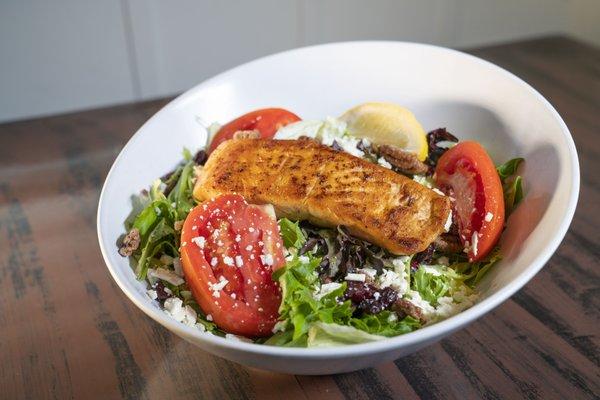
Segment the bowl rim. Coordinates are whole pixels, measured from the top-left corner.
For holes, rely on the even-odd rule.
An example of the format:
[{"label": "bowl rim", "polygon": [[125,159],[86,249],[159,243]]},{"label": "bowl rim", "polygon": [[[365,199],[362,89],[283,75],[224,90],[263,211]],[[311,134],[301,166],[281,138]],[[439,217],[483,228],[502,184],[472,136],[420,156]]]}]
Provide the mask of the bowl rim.
[{"label": "bowl rim", "polygon": [[[96,223],[99,243],[102,255],[109,272],[120,288],[133,303],[147,315],[168,329],[181,337],[192,337],[206,344],[221,348],[227,348],[257,355],[284,356],[296,359],[336,359],[382,352],[427,342],[454,331],[481,317],[508,299],[538,273],[557,249],[567,232],[573,218],[577,204],[580,186],[580,172],[577,152],[573,139],[567,126],[559,114],[546,98],[522,79],[501,67],[473,55],[457,50],[435,45],[404,41],[380,40],[359,40],[327,43],[296,48],[276,53],[244,63],[205,80],[186,91],[169,102],[144,123],[128,141],[114,161],[105,179],[99,198]],[[253,64],[292,53],[309,51],[317,48],[355,46],[412,46],[432,49],[456,56],[463,57],[492,69],[520,85],[545,106],[559,124],[563,136],[567,144],[572,173],[570,177],[571,186],[567,205],[560,223],[551,239],[525,270],[518,274],[510,283],[471,307],[447,319],[409,333],[372,342],[333,347],[293,348],[272,346],[233,340],[206,333],[178,322],[153,305],[149,301],[139,301],[129,290],[125,281],[116,272],[117,266],[112,264],[108,255],[109,250],[104,245],[101,217],[105,211],[104,203],[107,189],[117,166],[124,159],[131,149],[131,144],[140,138],[145,127],[165,112],[192,97],[200,90],[226,77],[233,72]]]}]

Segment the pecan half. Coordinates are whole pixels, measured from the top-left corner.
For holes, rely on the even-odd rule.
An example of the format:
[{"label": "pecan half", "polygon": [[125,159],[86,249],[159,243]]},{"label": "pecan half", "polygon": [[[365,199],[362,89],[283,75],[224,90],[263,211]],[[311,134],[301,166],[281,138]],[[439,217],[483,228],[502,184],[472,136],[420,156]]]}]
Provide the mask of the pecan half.
[{"label": "pecan half", "polygon": [[448,254],[461,253],[463,249],[463,247],[459,237],[457,235],[445,233],[436,238],[434,242],[434,246],[435,250]]},{"label": "pecan half", "polygon": [[379,145],[377,149],[378,153],[389,163],[403,173],[413,175],[426,174],[428,170],[428,166],[424,163],[418,160],[417,156],[413,153],[402,150],[394,146],[386,145]]},{"label": "pecan half", "polygon": [[247,139],[245,138],[252,139],[256,139],[260,138],[260,132],[256,130],[241,130],[236,132],[235,132],[233,136],[233,139]]},{"label": "pecan half", "polygon": [[137,250],[140,244],[140,234],[138,228],[132,228],[130,232],[124,237],[122,242],[119,248],[118,252],[121,256],[126,257],[131,256],[135,250]]},{"label": "pecan half", "polygon": [[393,305],[392,305],[391,309],[397,313],[399,318],[402,319],[407,316],[410,316],[418,320],[422,323],[426,322],[423,316],[422,311],[419,307],[413,304],[409,301],[405,299],[397,299]]}]

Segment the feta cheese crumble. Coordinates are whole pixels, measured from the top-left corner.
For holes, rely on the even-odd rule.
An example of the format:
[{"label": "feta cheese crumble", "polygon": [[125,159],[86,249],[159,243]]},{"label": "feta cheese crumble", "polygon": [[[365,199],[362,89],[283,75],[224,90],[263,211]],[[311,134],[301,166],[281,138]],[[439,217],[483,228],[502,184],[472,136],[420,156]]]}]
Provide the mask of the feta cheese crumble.
[{"label": "feta cheese crumble", "polygon": [[383,157],[379,157],[379,158],[377,161],[378,164],[386,168],[391,169],[392,167],[392,165]]},{"label": "feta cheese crumble", "polygon": [[321,298],[338,289],[342,286],[342,284],[337,282],[330,282],[332,283],[328,283],[322,284],[320,288],[316,290],[313,296],[316,300],[320,300]]},{"label": "feta cheese crumble", "polygon": [[366,278],[366,275],[361,273],[348,273],[345,278],[345,280],[350,281],[354,281],[365,282]]},{"label": "feta cheese crumble", "polygon": [[205,237],[201,236],[199,236],[191,239],[193,243],[197,245],[199,248],[203,249],[206,243],[206,241]]},{"label": "feta cheese crumble", "polygon": [[163,268],[159,268],[155,269],[149,269],[147,274],[151,277],[157,278],[167,282],[173,285],[178,286],[184,283],[184,280],[173,271]]},{"label": "feta cheese crumble", "polygon": [[431,179],[427,177],[424,175],[414,175],[413,178],[414,181],[422,185],[431,189],[433,186]]},{"label": "feta cheese crumble", "polygon": [[444,226],[444,231],[447,232],[449,231],[451,227],[453,222],[453,218],[452,211],[450,211],[447,219]]},{"label": "feta cheese crumble", "polygon": [[494,215],[490,212],[487,212],[484,218],[485,221],[487,222],[491,222],[493,218]]},{"label": "feta cheese crumble", "polygon": [[240,255],[236,255],[235,258],[235,263],[238,268],[240,268],[244,265],[242,257]]},{"label": "feta cheese crumble", "polygon": [[265,255],[260,255],[260,259],[263,264],[271,266],[273,263],[274,262],[273,257],[271,254],[267,254]]},{"label": "feta cheese crumble", "polygon": [[221,276],[219,282],[214,284],[210,283],[208,283],[209,290],[212,291],[212,296],[216,298],[220,298],[220,291],[230,282],[222,276]]},{"label": "feta cheese crumble", "polygon": [[233,341],[242,342],[252,343],[252,340],[249,339],[245,337],[236,335],[234,334],[227,333],[226,335],[225,333],[225,339]]},{"label": "feta cheese crumble", "polygon": [[473,255],[476,256],[477,256],[478,252],[478,236],[479,236],[477,231],[474,231],[472,237],[472,247]]},{"label": "feta cheese crumble", "polygon": [[173,260],[173,264],[174,270],[177,275],[181,277],[183,276],[183,271],[181,261],[179,258],[174,258]]},{"label": "feta cheese crumble", "polygon": [[179,322],[181,322],[189,326],[195,326],[197,318],[197,314],[195,310],[191,307],[189,305],[183,306],[183,301],[179,298],[175,297],[171,297],[166,299],[164,303],[164,311],[169,315]]}]

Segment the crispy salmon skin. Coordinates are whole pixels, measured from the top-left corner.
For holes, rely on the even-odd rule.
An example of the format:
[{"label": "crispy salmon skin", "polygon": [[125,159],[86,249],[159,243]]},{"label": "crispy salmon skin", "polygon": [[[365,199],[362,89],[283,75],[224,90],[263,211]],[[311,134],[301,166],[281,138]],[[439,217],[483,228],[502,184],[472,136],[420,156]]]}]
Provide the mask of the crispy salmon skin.
[{"label": "crispy salmon skin", "polygon": [[210,156],[206,164],[198,176],[194,189],[194,197],[201,201],[227,193],[242,194],[250,204],[273,204],[278,217],[285,217],[294,220],[308,220],[316,225],[327,227],[345,225],[352,234],[382,247],[395,254],[408,255],[422,251],[442,233],[451,208],[449,199],[436,193],[406,177],[380,166],[341,151],[337,151],[310,140],[235,139],[223,142]]}]

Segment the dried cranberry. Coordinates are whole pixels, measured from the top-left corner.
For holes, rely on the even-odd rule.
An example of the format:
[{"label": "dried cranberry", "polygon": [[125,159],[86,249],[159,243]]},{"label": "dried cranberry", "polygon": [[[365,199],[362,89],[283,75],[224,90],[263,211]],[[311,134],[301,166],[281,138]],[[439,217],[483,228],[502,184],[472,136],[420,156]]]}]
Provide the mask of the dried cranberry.
[{"label": "dried cranberry", "polygon": [[375,294],[372,298],[363,300],[358,306],[358,308],[368,314],[376,314],[388,308],[396,302],[397,296],[397,292],[391,288],[387,287],[382,290],[377,292],[379,295]]},{"label": "dried cranberry", "polygon": [[373,285],[360,282],[349,282],[345,295],[345,299],[350,299],[356,306],[357,310],[369,314],[377,314],[393,305],[397,298],[397,292],[390,287],[379,289]]},{"label": "dried cranberry", "polygon": [[364,300],[373,297],[373,294],[378,290],[372,285],[361,282],[351,281],[347,285],[347,289],[345,293],[345,298],[350,300],[354,303],[358,304]]},{"label": "dried cranberry", "polygon": [[165,287],[163,283],[159,281],[154,288],[157,294],[157,299],[162,302],[163,301],[170,297],[170,295],[166,292]]}]

